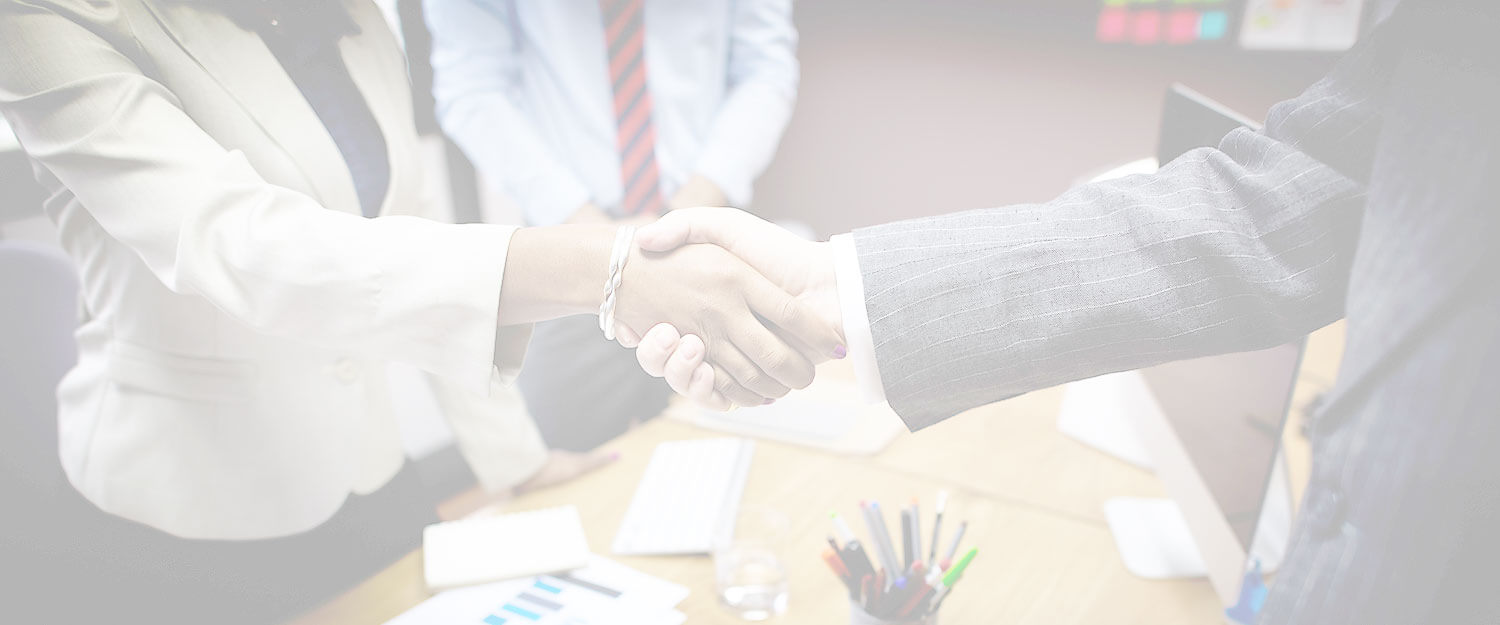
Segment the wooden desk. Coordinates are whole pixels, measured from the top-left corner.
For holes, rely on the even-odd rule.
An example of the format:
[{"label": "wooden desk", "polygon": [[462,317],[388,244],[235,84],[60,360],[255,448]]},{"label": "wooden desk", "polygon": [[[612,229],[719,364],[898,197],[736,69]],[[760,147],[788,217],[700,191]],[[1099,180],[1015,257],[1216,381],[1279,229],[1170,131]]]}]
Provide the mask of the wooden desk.
[{"label": "wooden desk", "polygon": [[[1164,497],[1161,485],[1151,473],[1119,461],[1057,432],[1056,421],[1063,390],[1059,387],[1035,392],[997,404],[979,408],[914,434],[905,433],[875,459],[881,466],[912,475],[956,482],[970,490],[1000,500],[1034,506],[1064,516],[1103,524],[1102,500],[1117,496]],[[1308,445],[1301,432],[1306,409],[1317,397],[1331,389],[1343,351],[1344,323],[1340,322],[1313,333],[1308,340],[1283,440],[1287,452],[1294,499],[1298,501],[1310,469]]]},{"label": "wooden desk", "polygon": [[[1218,622],[1219,604],[1207,580],[1159,582],[1137,579],[1124,570],[1098,508],[1105,497],[1121,495],[1161,496],[1161,488],[1150,475],[1064,438],[1054,427],[1059,391],[1047,390],[979,409],[914,435],[904,435],[883,453],[867,458],[838,457],[783,444],[759,442],[743,501],[774,507],[790,515],[792,539],[786,555],[792,597],[788,614],[772,623],[847,623],[847,600],[840,584],[817,557],[829,532],[827,512],[834,509],[855,520],[858,499],[877,499],[895,504],[919,495],[930,515],[933,493],[944,488],[952,492],[945,527],[949,536],[960,519],[970,523],[963,542],[981,552],[942,611],[944,623],[1097,623],[1159,625]],[[717,435],[668,419],[659,419],[619,437],[610,447],[623,453],[617,465],[564,486],[507,502],[506,510],[525,510],[572,503],[578,507],[593,551],[606,554],[654,446],[664,441]],[[413,553],[344,595],[295,621],[294,625],[377,625],[425,599],[419,553]],[[705,557],[616,557],[629,566],[688,586],[693,592],[679,607],[692,623],[742,623],[717,606],[711,561]],[[1296,407],[1331,384],[1342,345],[1341,325],[1317,333],[1310,343]],[[1287,432],[1296,494],[1306,477],[1305,449],[1294,422]]]}]

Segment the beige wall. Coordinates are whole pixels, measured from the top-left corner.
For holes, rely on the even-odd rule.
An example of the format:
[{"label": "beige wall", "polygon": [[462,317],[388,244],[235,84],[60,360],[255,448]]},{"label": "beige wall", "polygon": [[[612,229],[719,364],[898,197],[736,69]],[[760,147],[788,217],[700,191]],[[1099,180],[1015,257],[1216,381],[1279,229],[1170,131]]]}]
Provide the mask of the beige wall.
[{"label": "beige wall", "polygon": [[758,184],[754,210],[772,218],[804,220],[824,235],[894,219],[1051,198],[1078,176],[1102,166],[1149,155],[1154,151],[1161,98],[1170,82],[1181,81],[1258,119],[1273,102],[1295,94],[1330,65],[1329,56],[1247,53],[1229,49],[1142,49],[1092,44],[1091,6],[1084,2],[1081,19],[1062,17],[1069,11],[1047,11],[1050,0],[950,0],[895,2],[872,0],[807,0],[797,4],[803,74],[798,107],[777,159]]}]

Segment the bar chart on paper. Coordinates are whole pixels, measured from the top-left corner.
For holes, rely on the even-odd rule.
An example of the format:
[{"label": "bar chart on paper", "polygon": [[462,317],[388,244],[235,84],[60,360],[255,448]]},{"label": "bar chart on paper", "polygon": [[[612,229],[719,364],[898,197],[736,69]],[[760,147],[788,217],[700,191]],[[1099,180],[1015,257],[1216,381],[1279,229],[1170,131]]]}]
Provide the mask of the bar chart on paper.
[{"label": "bar chart on paper", "polygon": [[[503,625],[515,621],[541,621],[544,617],[560,613],[567,606],[561,602],[562,584],[555,581],[538,578],[533,580],[532,587],[521,591],[502,605],[497,612],[485,616],[482,620],[485,625]],[[619,596],[610,590],[610,596]]]},{"label": "bar chart on paper", "polygon": [[644,574],[596,555],[587,567],[575,571],[463,588],[442,592],[385,625],[681,625],[686,617],[673,608],[689,594],[685,587]]}]

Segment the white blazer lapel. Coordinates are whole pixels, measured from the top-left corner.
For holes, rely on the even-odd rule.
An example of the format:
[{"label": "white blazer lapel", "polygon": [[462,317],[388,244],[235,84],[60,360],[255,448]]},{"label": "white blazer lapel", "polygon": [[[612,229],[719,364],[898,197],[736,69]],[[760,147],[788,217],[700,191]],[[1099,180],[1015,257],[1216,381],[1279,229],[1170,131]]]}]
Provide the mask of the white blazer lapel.
[{"label": "white blazer lapel", "polygon": [[281,147],[304,175],[307,187],[325,208],[360,214],[358,196],[352,179],[337,146],[302,94],[258,35],[241,27],[227,15],[201,2],[144,2],[146,6],[177,43],[242,106],[271,139]]}]

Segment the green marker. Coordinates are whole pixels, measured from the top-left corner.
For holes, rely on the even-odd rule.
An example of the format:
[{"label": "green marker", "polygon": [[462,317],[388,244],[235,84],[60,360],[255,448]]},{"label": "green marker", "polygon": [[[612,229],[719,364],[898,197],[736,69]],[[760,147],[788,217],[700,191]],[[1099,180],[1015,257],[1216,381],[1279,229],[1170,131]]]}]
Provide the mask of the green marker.
[{"label": "green marker", "polygon": [[949,593],[952,587],[961,577],[966,568],[977,554],[977,547],[969,550],[943,577],[933,597],[932,603],[934,612]]}]

